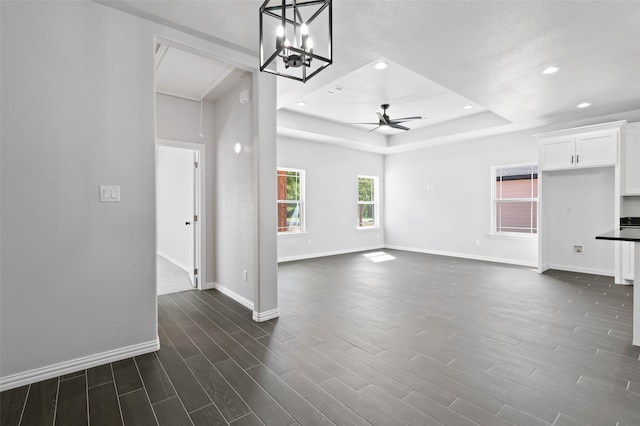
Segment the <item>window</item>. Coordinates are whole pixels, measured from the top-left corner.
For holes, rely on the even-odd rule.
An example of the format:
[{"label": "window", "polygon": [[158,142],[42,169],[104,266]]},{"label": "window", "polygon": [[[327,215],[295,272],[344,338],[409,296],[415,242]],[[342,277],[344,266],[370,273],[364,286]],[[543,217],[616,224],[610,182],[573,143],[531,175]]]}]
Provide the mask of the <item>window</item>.
[{"label": "window", "polygon": [[378,177],[362,176],[358,176],[358,228],[373,228],[378,227]]},{"label": "window", "polygon": [[492,167],[492,187],[493,199],[492,230],[494,234],[531,235],[537,234],[538,173],[538,168],[537,164],[517,165]]},{"label": "window", "polygon": [[299,233],[304,232],[304,170],[292,169],[278,168],[277,173],[277,186],[278,220],[277,229],[279,233]]}]

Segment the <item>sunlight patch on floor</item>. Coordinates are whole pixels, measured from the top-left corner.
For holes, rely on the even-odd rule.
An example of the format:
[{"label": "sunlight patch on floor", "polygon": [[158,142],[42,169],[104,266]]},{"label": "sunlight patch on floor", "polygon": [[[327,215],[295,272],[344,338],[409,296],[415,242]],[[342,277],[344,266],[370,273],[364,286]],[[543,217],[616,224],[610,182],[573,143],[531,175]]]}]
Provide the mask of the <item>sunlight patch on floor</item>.
[{"label": "sunlight patch on floor", "polygon": [[396,259],[395,258],[395,257],[386,253],[382,251],[377,251],[379,252],[366,253],[363,255],[373,262],[376,263],[387,261]]}]

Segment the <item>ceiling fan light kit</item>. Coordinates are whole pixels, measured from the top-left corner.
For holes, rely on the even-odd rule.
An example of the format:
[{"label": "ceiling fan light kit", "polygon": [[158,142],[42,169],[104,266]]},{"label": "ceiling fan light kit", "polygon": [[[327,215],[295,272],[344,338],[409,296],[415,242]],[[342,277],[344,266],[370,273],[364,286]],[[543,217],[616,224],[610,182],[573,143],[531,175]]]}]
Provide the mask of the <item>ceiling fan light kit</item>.
[{"label": "ceiling fan light kit", "polygon": [[332,63],[332,0],[265,0],[260,9],[260,70],[266,72],[296,80],[304,83]]}]

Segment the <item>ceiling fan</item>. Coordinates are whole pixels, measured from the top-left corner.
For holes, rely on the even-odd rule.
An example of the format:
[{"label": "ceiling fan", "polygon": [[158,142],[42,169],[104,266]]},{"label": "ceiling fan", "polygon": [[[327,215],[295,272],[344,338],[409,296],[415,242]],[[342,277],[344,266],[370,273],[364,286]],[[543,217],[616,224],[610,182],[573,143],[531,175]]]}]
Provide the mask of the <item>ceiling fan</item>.
[{"label": "ceiling fan", "polygon": [[398,118],[396,119],[390,119],[386,112],[390,105],[388,104],[382,104],[383,113],[377,112],[376,113],[379,119],[379,123],[348,123],[351,124],[359,124],[378,125],[367,133],[370,133],[374,131],[383,126],[406,131],[410,130],[410,128],[401,125],[400,123],[403,123],[407,121],[423,119],[423,117],[419,116]]}]

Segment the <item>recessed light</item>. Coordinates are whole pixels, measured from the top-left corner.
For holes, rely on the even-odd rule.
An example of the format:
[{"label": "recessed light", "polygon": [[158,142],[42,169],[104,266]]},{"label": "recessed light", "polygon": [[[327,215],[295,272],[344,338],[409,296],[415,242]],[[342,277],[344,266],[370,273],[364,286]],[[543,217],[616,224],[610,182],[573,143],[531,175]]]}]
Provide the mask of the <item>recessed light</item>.
[{"label": "recessed light", "polygon": [[379,61],[381,62],[376,63],[374,67],[374,68],[378,70],[382,70],[387,68],[389,64],[383,61]]},{"label": "recessed light", "polygon": [[468,110],[473,108],[473,105],[465,105],[463,108],[463,109]]},{"label": "recessed light", "polygon": [[296,104],[298,106],[305,106],[308,104],[304,101],[297,101]]},{"label": "recessed light", "polygon": [[549,66],[542,71],[542,74],[548,75],[556,73],[559,71],[560,71],[561,67],[559,66]]},{"label": "recessed light", "polygon": [[586,108],[590,106],[592,104],[588,102],[583,102],[577,105],[578,108]]}]

